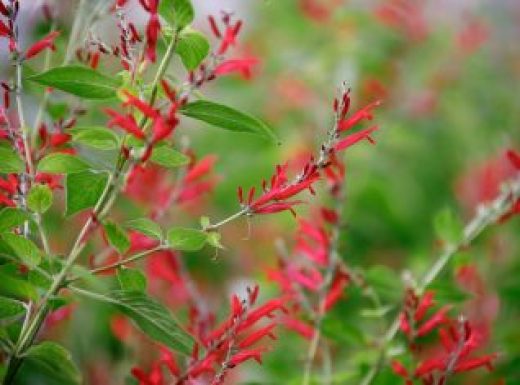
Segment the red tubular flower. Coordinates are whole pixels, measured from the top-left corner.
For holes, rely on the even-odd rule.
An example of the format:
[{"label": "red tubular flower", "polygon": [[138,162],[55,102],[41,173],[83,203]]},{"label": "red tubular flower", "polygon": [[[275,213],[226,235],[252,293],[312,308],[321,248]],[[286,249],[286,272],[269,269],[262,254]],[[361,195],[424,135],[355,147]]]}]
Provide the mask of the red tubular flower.
[{"label": "red tubular flower", "polygon": [[315,333],[315,329],[311,326],[304,322],[298,319],[290,317],[285,317],[282,322],[287,328],[294,331],[299,334],[304,338],[310,341]]},{"label": "red tubular flower", "polygon": [[55,133],[50,136],[50,143],[52,147],[57,147],[62,145],[70,141],[71,137],[71,135],[64,133]]},{"label": "red tubular flower", "polygon": [[342,139],[336,144],[335,149],[337,151],[341,151],[365,139],[374,144],[374,142],[370,135],[379,128],[377,126],[373,126],[366,129],[361,130]]},{"label": "red tubular flower", "polygon": [[236,45],[236,38],[240,30],[242,25],[242,21],[238,20],[234,25],[230,23],[227,25],[219,48],[217,51],[219,55],[223,55],[228,50],[230,46]]},{"label": "red tubular flower", "polygon": [[269,189],[267,184],[264,180],[264,193],[256,199],[254,199],[255,188],[250,189],[248,197],[247,204],[251,212],[260,214],[273,213],[288,210],[292,210],[292,206],[302,203],[301,201],[283,201],[296,195],[302,191],[308,189],[312,192],[312,184],[319,179],[319,173],[315,165],[309,163],[304,169],[301,176],[294,183],[289,183],[285,174],[286,166],[277,166],[275,174],[271,177]]},{"label": "red tubular flower", "polygon": [[343,117],[338,123],[338,132],[342,132],[350,129],[361,121],[366,119],[367,120],[373,120],[373,109],[381,105],[381,101],[376,101],[366,106],[352,115],[352,116],[347,119]]},{"label": "red tubular flower", "polygon": [[435,294],[431,291],[427,291],[423,296],[414,314],[414,320],[417,322],[421,321],[425,315],[428,310],[434,305],[433,299]]},{"label": "red tubular flower", "polygon": [[62,175],[49,174],[45,173],[37,173],[35,178],[35,182],[47,184],[52,190],[60,189],[64,187],[61,184]]},{"label": "red tubular flower", "polygon": [[159,19],[157,13],[151,13],[150,19],[147,25],[146,32],[146,36],[147,40],[146,43],[146,54],[148,59],[152,62],[156,62],[156,49],[159,32],[161,27]]},{"label": "red tubular flower", "polygon": [[399,325],[400,329],[405,335],[410,336],[411,334],[411,326],[407,315],[405,312],[401,312],[399,316]]},{"label": "red tubular flower", "polygon": [[108,115],[112,117],[112,118],[107,124],[109,127],[118,126],[127,132],[140,139],[144,139],[145,135],[138,126],[133,116],[129,114],[125,115],[122,115],[116,111],[106,107],[105,111]]},{"label": "red tubular flower", "polygon": [[188,171],[184,179],[186,183],[192,182],[207,174],[213,169],[216,162],[218,158],[214,155],[208,155],[203,158],[194,164]]},{"label": "red tubular flower", "polygon": [[336,275],[324,300],[324,310],[328,311],[338,302],[342,295],[345,287],[348,284],[349,278],[346,274],[341,272],[337,272]]},{"label": "red tubular flower", "polygon": [[245,79],[250,79],[252,75],[252,71],[254,66],[256,66],[260,61],[256,58],[244,58],[242,59],[232,59],[226,60],[220,64],[215,68],[214,73],[216,76],[220,76],[229,74],[234,73],[238,73]]},{"label": "red tubular flower", "polygon": [[440,325],[446,322],[447,318],[446,313],[450,310],[451,306],[448,305],[443,307],[438,311],[429,319],[421,325],[417,331],[417,336],[419,337],[424,336]]},{"label": "red tubular flower", "polygon": [[469,359],[462,361],[457,363],[454,370],[456,373],[473,370],[474,369],[485,366],[490,370],[492,370],[492,365],[493,361],[497,358],[497,354],[491,354],[482,357]]},{"label": "red tubular flower", "polygon": [[3,205],[11,207],[16,207],[16,203],[13,200],[9,198],[5,195],[0,192],[0,205]]},{"label": "red tubular flower", "polygon": [[159,112],[147,103],[143,101],[126,90],[122,92],[127,100],[122,105],[126,106],[130,105],[136,107],[140,111],[146,116],[151,119],[156,119],[160,116]]},{"label": "red tubular flower", "polygon": [[0,37],[5,36],[11,36],[11,31],[0,19]]},{"label": "red tubular flower", "polygon": [[443,371],[445,367],[445,363],[443,359],[439,358],[433,358],[424,361],[417,367],[414,373],[415,377],[422,377],[431,373],[436,370],[441,371]]},{"label": "red tubular flower", "polygon": [[250,350],[242,351],[232,356],[228,363],[228,367],[232,368],[241,363],[248,360],[253,359],[259,363],[261,364],[262,363],[261,358],[261,354],[262,354],[266,351],[263,349],[252,349],[254,350]]},{"label": "red tubular flower", "polygon": [[394,372],[404,378],[407,378],[408,376],[408,372],[406,368],[398,361],[396,360],[392,360],[391,365]]},{"label": "red tubular flower", "polygon": [[276,323],[272,323],[252,333],[238,344],[239,349],[244,349],[249,347],[257,342],[261,339],[266,336],[268,336],[272,339],[276,338],[272,332],[272,331],[276,325]]},{"label": "red tubular flower", "polygon": [[53,31],[43,38],[37,42],[32,45],[27,51],[25,55],[25,59],[29,59],[37,55],[42,51],[47,48],[48,48],[54,51],[56,48],[54,42],[55,39],[60,35],[60,31]]},{"label": "red tubular flower", "polygon": [[19,185],[18,180],[15,174],[9,174],[9,175],[6,180],[0,178],[0,190],[4,190],[7,193],[12,195],[16,194]]},{"label": "red tubular flower", "polygon": [[250,312],[246,318],[242,323],[239,328],[239,330],[243,330],[253,325],[262,318],[266,317],[270,318],[276,310],[281,310],[286,311],[284,304],[285,299],[281,298],[276,298],[268,301],[263,305],[256,309]]},{"label": "red tubular flower", "polygon": [[506,154],[510,162],[516,170],[520,171],[520,154],[514,150],[511,149],[506,152]]},{"label": "red tubular flower", "polygon": [[154,122],[152,129],[152,134],[153,132],[151,143],[152,141],[152,145],[168,137],[173,131],[178,121],[174,122],[174,124],[168,124],[162,117],[158,117]]}]

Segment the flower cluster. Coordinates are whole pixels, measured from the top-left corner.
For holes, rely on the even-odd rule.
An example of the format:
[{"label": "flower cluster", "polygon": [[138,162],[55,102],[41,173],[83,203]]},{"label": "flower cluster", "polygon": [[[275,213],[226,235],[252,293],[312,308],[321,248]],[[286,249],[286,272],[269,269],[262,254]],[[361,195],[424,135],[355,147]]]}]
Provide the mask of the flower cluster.
[{"label": "flower cluster", "polygon": [[407,293],[404,308],[400,315],[400,329],[408,338],[413,353],[420,353],[424,348],[418,339],[430,335],[436,330],[438,331],[439,342],[442,348],[430,349],[426,357],[421,359],[414,370],[410,370],[399,360],[392,360],[392,370],[398,375],[404,378],[407,385],[413,384],[413,379],[418,379],[425,385],[443,385],[449,376],[456,373],[468,371],[482,367],[492,368],[492,364],[498,354],[492,354],[476,356],[472,353],[483,346],[484,339],[479,330],[462,317],[457,320],[450,318],[448,312],[451,306],[447,305],[437,310],[426,319],[426,315],[435,305],[434,299],[435,295],[433,291],[427,291],[420,298],[410,289]]},{"label": "flower cluster", "polygon": [[200,379],[210,380],[212,385],[222,384],[229,370],[248,360],[254,360],[260,363],[262,355],[267,349],[255,346],[265,337],[275,338],[273,331],[276,325],[276,321],[269,321],[261,327],[257,325],[266,319],[272,319],[278,311],[285,311],[283,298],[269,300],[262,305],[255,307],[259,291],[258,286],[248,288],[246,298],[240,299],[237,295],[233,295],[231,302],[230,314],[227,319],[213,329],[204,334],[197,336],[202,344],[196,344],[194,348],[186,369],[182,372],[171,353],[163,352],[161,359],[153,365],[151,372],[147,373],[139,368],[133,368],[132,373],[139,381],[140,385],[161,385],[167,382],[160,368],[162,364],[168,368],[170,377],[174,379],[173,383],[180,385]]},{"label": "flower cluster", "polygon": [[249,190],[246,198],[242,187],[238,187],[238,198],[241,205],[248,214],[266,214],[289,210],[294,213],[293,206],[303,202],[299,200],[289,200],[301,192],[307,190],[314,194],[313,184],[321,179],[323,174],[333,185],[340,185],[344,174],[343,164],[338,160],[337,153],[343,151],[361,141],[367,140],[374,144],[371,134],[377,130],[377,126],[363,129],[349,135],[341,137],[345,132],[350,130],[364,120],[371,120],[373,116],[372,110],[379,105],[379,101],[370,104],[348,116],[350,105],[350,90],[342,92],[341,98],[334,99],[335,124],[329,132],[327,140],[321,147],[317,157],[311,155],[299,174],[292,181],[286,176],[287,165],[278,165],[269,182],[264,180],[262,184],[262,194],[255,198],[256,191],[254,187]]}]

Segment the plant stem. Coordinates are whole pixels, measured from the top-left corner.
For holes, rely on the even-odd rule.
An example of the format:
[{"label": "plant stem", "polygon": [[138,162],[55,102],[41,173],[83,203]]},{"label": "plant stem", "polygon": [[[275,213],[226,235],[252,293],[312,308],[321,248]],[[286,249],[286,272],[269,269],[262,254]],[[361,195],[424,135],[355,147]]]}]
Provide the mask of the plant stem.
[{"label": "plant stem", "polygon": [[243,209],[214,224],[209,225],[204,229],[207,231],[215,230],[230,222],[235,220],[249,213],[249,208],[247,207]]},{"label": "plant stem", "polygon": [[69,63],[72,58],[73,52],[78,39],[81,25],[82,14],[85,4],[85,0],[80,0],[78,6],[76,16],[73,23],[69,40],[67,47],[63,64],[65,65]]},{"label": "plant stem", "polygon": [[[103,215],[106,215],[115,202],[120,189],[118,182],[121,175],[125,181],[128,174],[122,172],[125,165],[125,161],[121,161],[110,176],[105,188],[98,200],[89,218],[84,224],[71,249],[64,265],[59,273],[55,277],[50,287],[41,300],[37,311],[34,317],[29,324],[25,332],[20,334],[14,350],[9,359],[6,375],[3,382],[4,385],[10,385],[23,361],[23,354],[32,343],[45,319],[49,311],[48,304],[49,299],[58,293],[66,281],[67,275],[86,245],[86,237],[94,221],[98,221]],[[178,35],[179,31],[177,31],[168,48],[167,52],[160,63],[158,71],[152,84],[152,95],[150,100],[151,105],[155,99],[159,81],[164,74],[173,55],[178,41]],[[147,118],[141,122],[141,128],[146,124]],[[17,78],[21,80],[21,66]],[[84,0],[79,4],[83,4]],[[17,101],[19,96],[17,93]]]},{"label": "plant stem", "polygon": [[[508,183],[503,191],[494,201],[490,202],[487,206],[480,208],[474,218],[465,226],[462,239],[458,243],[448,245],[444,251],[438,258],[419,283],[417,290],[422,293],[438,276],[451,259],[458,251],[472,243],[486,228],[495,223],[504,215],[510,211],[515,201],[520,198],[520,177],[516,179]],[[380,352],[376,363],[360,382],[360,385],[370,385],[382,368],[385,358],[387,348],[399,331],[399,314],[394,320],[384,336],[380,348]]]}]

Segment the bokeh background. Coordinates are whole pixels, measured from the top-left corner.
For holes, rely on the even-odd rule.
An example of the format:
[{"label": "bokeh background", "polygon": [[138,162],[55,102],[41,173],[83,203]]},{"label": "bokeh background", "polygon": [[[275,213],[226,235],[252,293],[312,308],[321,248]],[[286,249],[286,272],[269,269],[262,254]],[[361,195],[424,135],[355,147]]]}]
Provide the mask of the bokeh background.
[{"label": "bokeh background", "polygon": [[[403,296],[402,274],[406,271],[419,279],[441,250],[432,222],[438,212],[448,207],[465,222],[475,214],[479,204],[497,196],[501,182],[513,174],[503,154],[507,148],[519,148],[520,2],[513,0],[432,0],[428,1],[398,0],[250,0],[246,1],[194,0],[197,11],[195,27],[209,34],[207,15],[229,9],[244,22],[244,32],[236,54],[259,59],[251,78],[231,77],[220,79],[204,90],[205,96],[261,117],[274,129],[281,140],[279,147],[251,136],[233,134],[190,122],[183,123],[176,134],[200,156],[215,154],[218,182],[213,193],[195,205],[172,209],[162,223],[194,225],[201,214],[218,220],[237,210],[236,186],[251,187],[270,175],[276,163],[296,162],[319,145],[332,121],[332,101],[343,81],[351,88],[355,108],[377,99],[384,100],[374,119],[381,128],[375,135],[377,145],[362,144],[347,152],[347,197],[342,214],[345,221],[340,243],[340,256],[351,266],[364,272],[394,314]],[[489,327],[488,350],[501,354],[493,373],[478,372],[477,377],[463,376],[453,384],[495,383],[503,377],[508,385],[520,383],[520,244],[518,219],[490,229],[471,247],[458,255],[435,284],[440,301],[454,303],[458,312],[464,312]],[[253,218],[250,235],[247,224],[241,220],[224,228],[222,241],[227,248],[215,256],[213,250],[183,255],[184,262],[202,296],[218,314],[226,314],[229,295],[259,281],[263,298],[277,296],[277,288],[266,280],[266,269],[276,264],[275,240],[291,243],[297,223],[289,213],[274,216]],[[47,330],[47,336],[60,339],[73,353],[74,358],[84,370],[87,384],[130,384],[129,369],[137,362],[146,367],[146,354],[152,347],[132,339],[123,343],[114,334],[114,313],[105,307],[87,301]],[[357,289],[349,288],[345,297],[325,321],[324,330],[334,352],[334,384],[355,384],[377,355],[372,342],[379,337],[385,321],[364,312],[368,305]],[[250,363],[229,379],[251,384],[299,384],[307,342],[281,329],[262,366]],[[28,42],[48,29],[41,15],[41,1],[23,1],[24,35]],[[65,224],[57,207],[46,223],[55,233],[54,247],[65,252],[79,224],[74,218]],[[54,1],[64,45],[75,5],[73,0]],[[123,197],[116,210],[116,215],[145,212],[144,208]],[[109,17],[95,25],[96,33],[108,39],[116,33]],[[402,381],[385,368],[374,384],[394,384]],[[30,117],[36,114],[39,95],[35,88],[33,96],[26,96]],[[2,80],[9,76],[5,47],[0,45]],[[162,287],[160,297],[176,306],[174,289]],[[460,267],[472,267],[472,283],[465,286]],[[101,114],[93,112],[83,117],[82,123],[104,121]],[[183,76],[179,61],[171,69],[173,76]],[[313,215],[305,206],[298,209],[299,215]],[[402,348],[402,342],[397,341],[394,349]],[[136,12],[132,17],[138,20],[143,16]],[[37,72],[42,63],[34,63]],[[114,285],[108,277],[105,285]],[[179,318],[186,316],[180,308]]]}]

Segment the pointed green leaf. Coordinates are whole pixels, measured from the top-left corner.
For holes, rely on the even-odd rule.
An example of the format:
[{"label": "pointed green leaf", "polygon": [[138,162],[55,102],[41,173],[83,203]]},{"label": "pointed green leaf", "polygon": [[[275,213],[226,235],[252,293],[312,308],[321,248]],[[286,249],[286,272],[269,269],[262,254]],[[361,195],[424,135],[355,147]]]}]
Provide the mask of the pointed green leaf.
[{"label": "pointed green leaf", "polygon": [[17,208],[7,207],[0,210],[0,233],[22,225],[31,218],[25,211]]},{"label": "pointed green leaf", "polygon": [[208,55],[210,48],[209,42],[203,34],[195,30],[192,30],[181,33],[176,49],[176,52],[180,57],[186,69],[190,71],[196,69]]},{"label": "pointed green leaf", "polygon": [[24,163],[20,157],[10,148],[4,146],[0,146],[0,173],[19,173],[24,171]]},{"label": "pointed green leaf", "polygon": [[56,67],[42,73],[28,77],[27,79],[34,82],[61,90],[86,99],[107,99],[115,96],[120,83],[115,77],[111,77],[104,75],[97,71],[89,68],[75,65],[70,66]]},{"label": "pointed green leaf", "polygon": [[160,240],[162,239],[163,235],[161,227],[155,222],[147,218],[140,218],[125,222],[124,227],[137,231],[147,236]]},{"label": "pointed green leaf", "polygon": [[127,291],[136,291],[144,293],[146,289],[147,283],[146,277],[140,270],[122,267],[117,270],[117,276],[121,289]]},{"label": "pointed green leaf", "polygon": [[38,299],[38,294],[34,286],[25,280],[17,277],[12,271],[4,272],[6,271],[0,271],[0,295],[24,299],[30,299],[34,301]]},{"label": "pointed green leaf", "polygon": [[32,376],[39,374],[40,377],[47,378],[47,377],[55,383],[66,385],[75,385],[81,383],[81,376],[78,369],[72,360],[70,353],[62,346],[54,342],[46,341],[27,350],[25,360],[20,370]]},{"label": "pointed green leaf", "polygon": [[66,174],[84,171],[89,169],[89,165],[83,160],[78,157],[69,154],[61,153],[53,153],[48,155],[41,160],[38,165],[38,171],[49,173],[60,174]]},{"label": "pointed green leaf", "polygon": [[74,289],[78,293],[114,305],[122,312],[133,320],[136,325],[146,334],[154,340],[162,343],[175,351],[188,355],[192,352],[193,341],[192,337],[180,327],[178,323],[172,316],[169,310],[162,305],[143,293],[135,291],[129,291],[121,290],[113,291],[107,295],[88,292],[82,289]]},{"label": "pointed green leaf", "polygon": [[91,126],[93,127],[78,127],[71,130],[69,132],[72,136],[72,141],[89,147],[101,150],[112,150],[119,147],[119,138],[115,132],[103,127]]},{"label": "pointed green leaf", "polygon": [[188,164],[190,160],[187,156],[167,146],[157,146],[153,151],[150,159],[152,162],[167,168],[174,168],[182,166]]},{"label": "pointed green leaf", "polygon": [[0,325],[9,322],[9,321],[18,319],[26,313],[26,309],[23,303],[19,301],[10,298],[0,297]]},{"label": "pointed green leaf", "polygon": [[1,146],[0,149],[0,173],[6,173],[4,174],[24,172],[24,165],[22,159],[18,155],[18,154],[11,149],[7,147]]},{"label": "pointed green leaf", "polygon": [[51,189],[45,184],[35,184],[31,189],[28,194],[27,199],[27,205],[31,211],[41,214],[44,213],[51,207],[53,200],[53,195]]},{"label": "pointed green leaf", "polygon": [[187,228],[171,228],[168,232],[167,237],[169,246],[175,250],[188,251],[196,251],[201,249],[205,244],[207,240],[207,234],[204,232],[199,230]]},{"label": "pointed green leaf", "polygon": [[276,137],[268,126],[257,118],[251,116],[227,106],[204,100],[200,100],[186,104],[181,108],[180,112],[189,117],[206,122],[217,127],[236,132],[241,132],[259,135],[277,141]]},{"label": "pointed green leaf", "polygon": [[13,233],[3,233],[0,237],[9,247],[14,252],[14,256],[18,257],[21,262],[31,267],[37,266],[41,261],[41,252],[37,246],[30,240],[20,235],[17,235]]},{"label": "pointed green leaf", "polygon": [[190,0],[161,0],[159,7],[159,13],[168,23],[171,27],[180,29],[184,27],[192,22],[194,17],[194,10]]},{"label": "pointed green leaf", "polygon": [[113,246],[120,254],[124,254],[130,247],[130,241],[125,231],[118,225],[112,222],[106,222],[103,226],[108,240],[111,246]]},{"label": "pointed green leaf", "polygon": [[73,173],[66,176],[65,188],[66,192],[66,215],[70,216],[85,209],[90,208],[95,206],[103,192],[108,181],[108,175],[104,172],[82,171],[84,172]]}]

